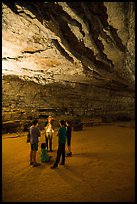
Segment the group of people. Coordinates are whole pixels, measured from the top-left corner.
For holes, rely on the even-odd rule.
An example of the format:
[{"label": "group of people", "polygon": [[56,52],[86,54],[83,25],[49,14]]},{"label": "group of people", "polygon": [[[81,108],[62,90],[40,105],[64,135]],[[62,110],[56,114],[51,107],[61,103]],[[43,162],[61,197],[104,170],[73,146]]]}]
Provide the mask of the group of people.
[{"label": "group of people", "polygon": [[[62,158],[60,165],[64,165],[65,163],[65,156],[72,156],[71,147],[71,134],[72,130],[71,123],[70,121],[66,121],[62,120],[60,121],[59,122],[59,127],[57,132],[58,140],[58,147],[56,159],[51,169],[53,169],[57,168],[61,158]],[[45,143],[41,143],[41,149],[40,158],[41,162],[46,162],[50,161],[51,156],[48,155],[48,151],[53,152],[52,147],[52,142],[54,130],[52,124],[53,118],[50,116],[49,116],[47,121],[46,121],[44,129],[45,131]],[[29,129],[29,137],[30,137],[29,141],[31,146],[30,157],[30,165],[33,165],[33,167],[39,166],[41,164],[36,161],[36,154],[38,150],[39,136],[40,138],[41,134],[40,130],[38,126],[38,122],[39,122],[36,118],[33,122],[32,126]],[[66,143],[67,141],[68,153],[69,154],[65,154],[65,151]]]}]

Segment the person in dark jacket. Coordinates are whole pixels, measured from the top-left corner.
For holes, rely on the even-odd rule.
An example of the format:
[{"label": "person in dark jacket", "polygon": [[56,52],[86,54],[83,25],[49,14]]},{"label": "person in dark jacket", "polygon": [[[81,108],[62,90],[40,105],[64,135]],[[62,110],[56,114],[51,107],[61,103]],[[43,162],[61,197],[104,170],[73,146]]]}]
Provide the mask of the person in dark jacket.
[{"label": "person in dark jacket", "polygon": [[67,123],[66,121],[67,131],[67,140],[68,154],[65,156],[70,156],[71,157],[72,156],[71,147],[71,140],[72,130],[71,123],[69,120]]}]

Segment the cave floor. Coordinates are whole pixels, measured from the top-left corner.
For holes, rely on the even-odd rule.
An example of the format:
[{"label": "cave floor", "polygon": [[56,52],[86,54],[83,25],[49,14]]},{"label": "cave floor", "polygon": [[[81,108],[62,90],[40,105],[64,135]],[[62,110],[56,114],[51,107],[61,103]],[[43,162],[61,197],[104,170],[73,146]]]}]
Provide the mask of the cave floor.
[{"label": "cave floor", "polygon": [[[22,133],[6,134],[2,136],[2,201],[5,202],[78,202],[135,202],[135,128],[133,127],[115,125],[111,124],[112,125],[106,125],[91,127],[84,127],[82,131],[72,131],[72,149],[73,157],[66,157],[66,162],[65,166],[60,166],[56,169],[53,170],[49,168],[53,163],[55,161],[57,149],[57,139],[56,132],[54,133],[53,144],[53,152],[48,152],[52,157],[50,163],[41,163],[41,165],[35,168],[29,165],[29,158],[30,144],[26,143],[26,133]],[[44,141],[44,134],[42,130],[42,133],[39,144],[39,148],[37,156],[37,160],[40,161],[40,143]]]}]

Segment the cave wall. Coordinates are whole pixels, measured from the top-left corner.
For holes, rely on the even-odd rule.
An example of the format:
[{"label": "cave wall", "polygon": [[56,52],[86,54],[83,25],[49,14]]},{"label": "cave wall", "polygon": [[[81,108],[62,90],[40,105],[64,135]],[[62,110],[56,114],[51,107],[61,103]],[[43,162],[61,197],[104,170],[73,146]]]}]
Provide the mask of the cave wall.
[{"label": "cave wall", "polygon": [[2,6],[2,99],[2,111],[3,121],[18,120],[24,120],[33,117],[41,117],[49,114],[60,115],[67,113],[73,115],[97,117],[112,117],[117,116],[117,118],[121,116],[134,119],[135,101],[134,91],[135,79],[135,32],[134,17],[135,12],[134,7],[134,2],[84,2],[80,2],[79,7],[76,2],[51,2],[44,4],[44,2],[15,2],[11,3],[3,3]]},{"label": "cave wall", "polygon": [[68,114],[72,116],[77,116],[102,117],[107,116],[111,117],[115,119],[121,116],[132,119],[134,119],[134,99],[131,95],[123,93],[115,92],[115,96],[113,95],[113,91],[101,87],[99,88],[91,84],[79,83],[70,83],[69,81],[62,84],[57,82],[41,86],[41,85],[34,82],[29,81],[25,83],[23,80],[15,76],[5,76],[2,81],[3,89],[3,98],[2,102],[3,110],[3,121],[12,120],[19,120],[30,119],[35,117],[42,118],[51,114],[54,116]]}]

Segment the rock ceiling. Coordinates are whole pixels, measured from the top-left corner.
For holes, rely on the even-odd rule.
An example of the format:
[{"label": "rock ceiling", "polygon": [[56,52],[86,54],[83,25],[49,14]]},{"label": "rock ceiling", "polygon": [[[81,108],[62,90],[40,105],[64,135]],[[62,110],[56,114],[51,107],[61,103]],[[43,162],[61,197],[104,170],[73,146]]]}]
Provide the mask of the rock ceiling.
[{"label": "rock ceiling", "polygon": [[[58,99],[57,92],[62,93],[63,98],[68,89],[68,103],[64,99],[60,103],[60,107],[68,107],[73,106],[76,111],[84,103],[83,110],[92,110],[92,114],[95,108],[91,101],[99,100],[103,102],[104,111],[108,105],[105,101],[110,101],[112,106],[116,106],[115,100],[118,105],[114,110],[121,110],[120,106],[129,111],[128,106],[133,110],[135,86],[135,7],[134,2],[20,2],[16,2],[6,2],[2,4],[2,65],[3,87],[3,106],[5,109],[13,104],[6,101],[17,101],[16,97],[20,91],[16,88],[20,86],[24,92],[27,88],[23,90],[23,87],[37,86],[44,94],[45,88],[51,93],[55,93],[51,96],[47,94],[43,100],[44,96],[38,93],[33,96],[36,99],[39,94],[39,107],[44,107],[44,103],[48,104],[47,107],[60,108],[56,105]],[[11,86],[14,94],[8,93]],[[13,109],[17,109],[18,105],[13,105]],[[64,93],[61,87],[57,89],[58,86],[64,87]],[[51,97],[55,96],[51,104]],[[88,103],[83,102],[88,98]],[[21,108],[26,109],[21,104]],[[32,105],[30,109],[35,109]],[[102,104],[101,102],[98,107]]]}]

